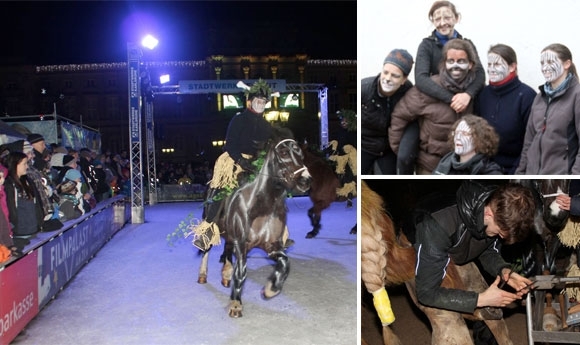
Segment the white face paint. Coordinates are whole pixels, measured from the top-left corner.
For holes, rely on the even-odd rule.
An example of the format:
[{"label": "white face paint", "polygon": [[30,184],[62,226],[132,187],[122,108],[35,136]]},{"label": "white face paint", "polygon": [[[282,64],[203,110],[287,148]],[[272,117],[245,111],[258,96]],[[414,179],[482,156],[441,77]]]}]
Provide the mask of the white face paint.
[{"label": "white face paint", "polygon": [[379,77],[379,82],[382,93],[389,96],[393,94],[402,85],[403,85],[406,79],[402,71],[396,66],[389,63],[383,64],[383,69]]},{"label": "white face paint", "polygon": [[449,7],[445,6],[434,11],[431,20],[437,31],[440,35],[451,37],[454,32],[454,26],[457,22],[457,18],[453,12]]},{"label": "white face paint", "polygon": [[457,155],[465,155],[471,153],[475,150],[473,142],[473,138],[471,134],[471,129],[463,119],[458,125],[455,130],[454,136],[455,150],[454,150]]},{"label": "white face paint", "polygon": [[260,98],[256,97],[252,99],[251,103],[251,107],[253,111],[259,114],[263,113],[265,109],[266,103],[267,105],[267,100]]},{"label": "white face paint", "polygon": [[564,72],[564,68],[563,63],[557,55],[556,53],[550,50],[547,50],[541,53],[541,66],[542,72],[547,83],[548,82],[552,82],[556,80],[561,77]]},{"label": "white face paint", "polygon": [[505,79],[509,74],[509,66],[507,62],[500,55],[493,53],[489,53],[488,56],[488,69],[487,69],[489,76],[491,82],[499,82]]},{"label": "white face paint", "polygon": [[471,66],[466,52],[462,50],[453,49],[449,49],[447,53],[447,58],[445,62],[446,69],[452,78],[457,81],[462,81],[467,75]]}]

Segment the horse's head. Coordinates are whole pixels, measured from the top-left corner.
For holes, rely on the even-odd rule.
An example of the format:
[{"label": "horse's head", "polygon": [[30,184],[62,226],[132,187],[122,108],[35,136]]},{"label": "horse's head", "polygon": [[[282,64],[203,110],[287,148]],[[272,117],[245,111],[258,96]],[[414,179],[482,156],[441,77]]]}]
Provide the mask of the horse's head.
[{"label": "horse's head", "polygon": [[273,157],[274,171],[279,177],[285,186],[287,190],[292,190],[296,189],[301,192],[305,192],[310,188],[311,176],[307,168],[304,163],[304,154],[294,139],[287,138],[279,141],[272,147]]}]

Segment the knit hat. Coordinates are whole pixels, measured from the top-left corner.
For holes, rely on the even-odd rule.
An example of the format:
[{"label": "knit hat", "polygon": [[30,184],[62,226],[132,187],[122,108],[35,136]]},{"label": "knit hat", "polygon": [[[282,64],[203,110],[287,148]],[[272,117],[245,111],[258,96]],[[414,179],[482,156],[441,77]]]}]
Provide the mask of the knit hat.
[{"label": "knit hat", "polygon": [[60,189],[60,193],[63,194],[68,194],[72,193],[75,189],[77,184],[76,182],[71,180],[65,179],[65,181],[61,184]]},{"label": "knit hat", "polygon": [[50,163],[52,167],[62,167],[63,165],[63,158],[65,155],[66,154],[56,152],[58,153],[56,153],[52,154],[51,158]]},{"label": "knit hat", "polygon": [[66,171],[65,178],[71,180],[76,181],[77,179],[81,179],[81,174],[79,170],[75,169],[70,169]]},{"label": "knit hat", "polygon": [[63,166],[73,164],[71,163],[75,160],[74,156],[68,154],[63,156],[62,161]]},{"label": "knit hat", "polygon": [[43,136],[39,134],[35,133],[34,133],[27,135],[27,140],[32,144],[45,140]]},{"label": "knit hat", "polygon": [[384,64],[389,63],[394,65],[401,69],[401,70],[405,76],[409,75],[413,66],[414,61],[412,56],[407,50],[401,49],[394,49],[388,54],[383,63]]},{"label": "knit hat", "polygon": [[28,140],[24,140],[23,143],[22,148],[22,152],[26,154],[33,151],[33,148],[31,144]]}]

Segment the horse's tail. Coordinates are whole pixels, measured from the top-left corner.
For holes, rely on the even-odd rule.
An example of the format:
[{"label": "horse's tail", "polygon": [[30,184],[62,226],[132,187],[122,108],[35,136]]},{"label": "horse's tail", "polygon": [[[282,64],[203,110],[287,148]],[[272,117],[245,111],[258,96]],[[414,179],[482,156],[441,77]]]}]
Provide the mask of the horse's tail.
[{"label": "horse's tail", "polygon": [[[361,206],[361,277],[367,289],[372,292],[377,290],[386,285],[397,285],[414,278],[415,254],[414,248],[410,246],[403,247],[398,243],[393,222],[384,209],[383,200],[380,196],[369,188],[367,184],[363,181],[361,189],[362,193]],[[398,263],[389,265],[389,261]]]}]

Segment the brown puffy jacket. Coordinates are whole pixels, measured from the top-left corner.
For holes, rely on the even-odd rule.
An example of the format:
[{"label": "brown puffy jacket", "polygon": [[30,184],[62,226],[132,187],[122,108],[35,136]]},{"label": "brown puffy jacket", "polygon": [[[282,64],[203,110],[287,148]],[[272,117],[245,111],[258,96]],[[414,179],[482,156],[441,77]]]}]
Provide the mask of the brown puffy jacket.
[{"label": "brown puffy jacket", "polygon": [[[417,159],[417,166],[429,171],[433,171],[442,157],[450,151],[450,147],[448,143],[448,136],[454,123],[463,115],[473,112],[473,98],[464,113],[457,114],[448,104],[427,95],[419,91],[415,86],[405,94],[405,95],[397,104],[391,116],[391,124],[388,131],[389,142],[392,149],[397,154],[400,141],[406,126],[413,121],[418,120],[420,129],[420,147]],[[431,77],[438,85],[441,85],[439,74]]]}]

